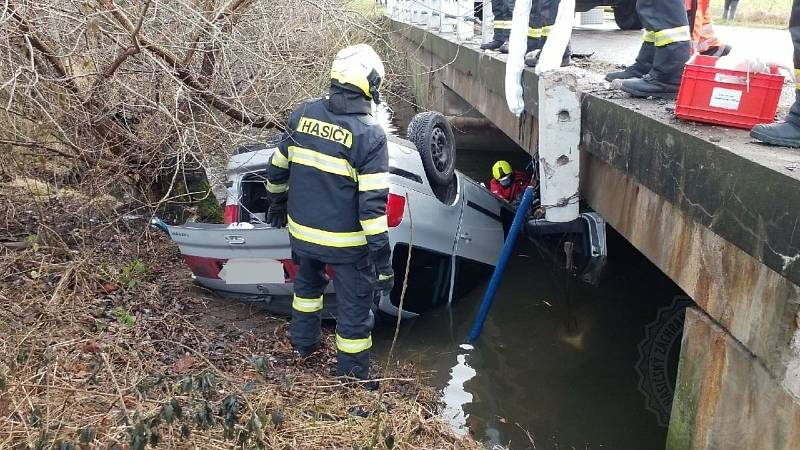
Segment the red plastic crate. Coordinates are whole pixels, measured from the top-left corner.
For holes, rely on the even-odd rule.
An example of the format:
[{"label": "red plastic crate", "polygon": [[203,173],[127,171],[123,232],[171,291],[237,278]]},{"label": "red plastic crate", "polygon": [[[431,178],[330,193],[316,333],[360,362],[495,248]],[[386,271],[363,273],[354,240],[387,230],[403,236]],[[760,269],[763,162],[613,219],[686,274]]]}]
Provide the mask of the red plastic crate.
[{"label": "red plastic crate", "polygon": [[[784,78],[775,66],[770,68],[770,74],[723,69],[714,67],[718,57],[698,55],[693,62],[686,65],[682,78],[676,104],[675,115],[682,119],[711,123],[733,127],[750,129],[759,123],[773,123],[784,82]],[[734,76],[738,80],[730,80]]]}]

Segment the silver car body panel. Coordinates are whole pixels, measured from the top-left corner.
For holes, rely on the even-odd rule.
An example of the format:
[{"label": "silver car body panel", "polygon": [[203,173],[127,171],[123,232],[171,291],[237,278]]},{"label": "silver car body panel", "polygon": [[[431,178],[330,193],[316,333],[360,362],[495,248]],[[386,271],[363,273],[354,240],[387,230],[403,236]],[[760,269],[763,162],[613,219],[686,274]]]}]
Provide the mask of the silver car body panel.
[{"label": "silver car body panel", "polygon": [[[455,174],[457,191],[448,205],[436,197],[426,176],[419,154],[410,142],[390,136],[388,144],[390,169],[390,193],[406,198],[402,221],[398,226],[388,229],[391,248],[400,243],[449,256],[453,254],[488,265],[495,265],[502,247],[504,234],[500,216],[501,202],[483,187],[459,172]],[[276,229],[259,222],[259,216],[253,223],[237,224],[205,224],[189,223],[178,226],[168,226],[168,231],[193,269],[195,279],[199,284],[223,294],[260,297],[292,295],[292,287],[283,262],[292,259],[287,229]],[[242,194],[242,183],[247,177],[264,172],[275,148],[266,148],[232,156],[228,166],[228,205],[239,205]],[[395,316],[399,311],[386,297],[380,301],[380,308],[387,313]],[[403,317],[414,317],[414,313],[403,311]],[[327,294],[333,292],[332,282],[326,289]],[[198,270],[197,261],[203,261]]]}]

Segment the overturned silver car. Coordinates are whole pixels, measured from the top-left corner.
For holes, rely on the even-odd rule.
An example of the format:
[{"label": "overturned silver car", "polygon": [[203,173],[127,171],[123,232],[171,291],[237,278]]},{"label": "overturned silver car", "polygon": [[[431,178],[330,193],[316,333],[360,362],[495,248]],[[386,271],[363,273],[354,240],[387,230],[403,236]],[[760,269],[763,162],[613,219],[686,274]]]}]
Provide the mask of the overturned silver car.
[{"label": "overturned silver car", "polygon": [[[465,291],[472,288],[490,273],[499,256],[505,237],[501,214],[507,206],[479,184],[454,169],[455,148],[452,130],[444,117],[437,113],[417,114],[409,128],[409,141],[393,137],[388,140],[390,190],[387,207],[390,243],[393,251],[393,266],[397,280],[392,294],[376,300],[378,310],[393,316],[398,315],[399,296],[404,282],[408,252],[412,252],[402,317],[409,318],[451,301]],[[221,295],[241,300],[258,302],[271,312],[290,314],[293,283],[298,269],[292,261],[287,229],[273,229],[264,221],[270,200],[265,187],[267,163],[275,148],[268,145],[242,147],[229,161],[225,215],[225,224],[190,223],[166,227],[171,237],[178,245],[197,282]],[[323,318],[335,316],[335,293],[330,282],[324,296]],[[328,269],[329,278],[336,274]]]}]

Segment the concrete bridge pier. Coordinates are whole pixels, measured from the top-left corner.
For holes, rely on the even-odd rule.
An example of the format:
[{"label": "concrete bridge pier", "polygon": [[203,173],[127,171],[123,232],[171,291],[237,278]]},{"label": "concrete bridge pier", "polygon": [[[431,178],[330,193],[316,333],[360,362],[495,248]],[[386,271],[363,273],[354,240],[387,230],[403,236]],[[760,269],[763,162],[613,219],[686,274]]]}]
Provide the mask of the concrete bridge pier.
[{"label": "concrete bridge pier", "polygon": [[[791,149],[766,149],[748,141],[742,132],[721,130],[725,144],[704,138],[695,128],[675,120],[657,102],[607,96],[592,82],[599,76],[573,67],[563,76],[576,78],[581,107],[580,196],[695,301],[696,307],[687,310],[667,443],[668,449],[767,449],[792,450],[800,447],[800,171],[788,170],[786,162],[798,159]],[[443,108],[446,95],[455,94],[525,150],[535,154],[539,138],[539,78],[528,69],[523,76],[526,115],[520,120],[508,111],[504,97],[505,62],[501,56],[478,50],[479,40],[465,41],[396,21],[390,21],[392,45],[406,53],[417,103],[431,109]]]}]

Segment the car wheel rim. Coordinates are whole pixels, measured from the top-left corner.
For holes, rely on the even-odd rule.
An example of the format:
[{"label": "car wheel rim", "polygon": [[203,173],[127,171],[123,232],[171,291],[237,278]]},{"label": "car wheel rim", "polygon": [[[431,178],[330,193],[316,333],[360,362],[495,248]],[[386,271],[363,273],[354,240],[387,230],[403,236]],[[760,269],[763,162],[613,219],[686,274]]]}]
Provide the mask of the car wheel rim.
[{"label": "car wheel rim", "polygon": [[436,127],[432,130],[431,137],[431,153],[432,161],[437,170],[443,173],[447,167],[448,159],[447,148],[449,143],[447,136],[440,127]]}]

